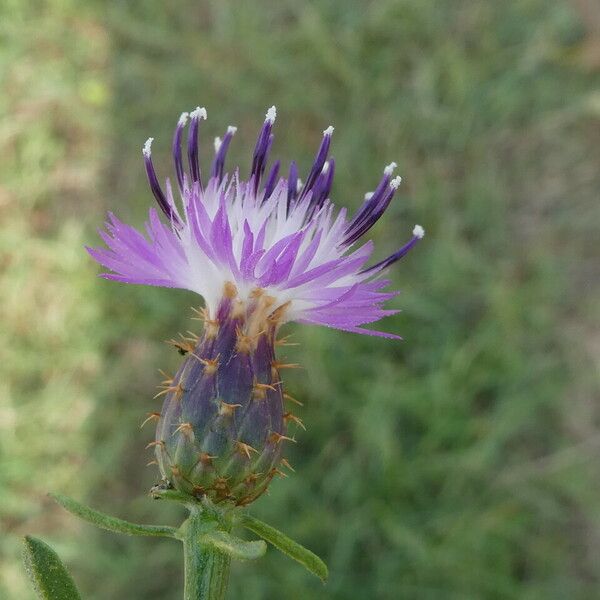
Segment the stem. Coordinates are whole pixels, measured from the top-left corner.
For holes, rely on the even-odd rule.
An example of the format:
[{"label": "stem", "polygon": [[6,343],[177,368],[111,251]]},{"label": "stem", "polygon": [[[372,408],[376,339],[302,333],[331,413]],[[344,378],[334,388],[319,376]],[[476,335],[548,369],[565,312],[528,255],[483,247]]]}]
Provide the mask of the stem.
[{"label": "stem", "polygon": [[211,530],[218,528],[223,529],[224,524],[216,521],[214,515],[197,506],[189,506],[190,516],[181,528],[184,551],[185,576],[184,583],[184,600],[224,600],[228,582],[231,556],[217,549],[212,545],[201,542],[202,536]]}]

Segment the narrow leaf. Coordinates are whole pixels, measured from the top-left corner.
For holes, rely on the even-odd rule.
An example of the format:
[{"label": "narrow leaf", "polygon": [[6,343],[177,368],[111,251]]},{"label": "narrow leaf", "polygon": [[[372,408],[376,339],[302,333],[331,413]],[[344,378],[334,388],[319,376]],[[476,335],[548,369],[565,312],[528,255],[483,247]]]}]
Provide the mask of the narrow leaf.
[{"label": "narrow leaf", "polygon": [[71,577],[58,556],[52,548],[44,542],[31,536],[26,536],[24,539],[22,556],[26,571],[37,594],[41,600],[81,600],[81,597]]},{"label": "narrow leaf", "polygon": [[284,553],[301,564],[308,570],[317,576],[324,582],[328,576],[328,569],[324,562],[315,554],[294,541],[278,530],[255,518],[248,515],[244,515],[241,520],[241,524],[258,535]]},{"label": "narrow leaf", "polygon": [[256,559],[264,555],[266,551],[266,546],[265,542],[261,540],[253,541],[245,541],[231,535],[225,531],[215,530],[201,536],[200,543],[210,545],[219,550],[228,554],[233,558],[244,560],[251,560]]},{"label": "narrow leaf", "polygon": [[167,526],[161,526],[137,524],[106,515],[88,507],[68,497],[57,494],[49,494],[53,499],[69,512],[98,527],[114,532],[130,535],[165,537],[177,537],[175,528]]}]

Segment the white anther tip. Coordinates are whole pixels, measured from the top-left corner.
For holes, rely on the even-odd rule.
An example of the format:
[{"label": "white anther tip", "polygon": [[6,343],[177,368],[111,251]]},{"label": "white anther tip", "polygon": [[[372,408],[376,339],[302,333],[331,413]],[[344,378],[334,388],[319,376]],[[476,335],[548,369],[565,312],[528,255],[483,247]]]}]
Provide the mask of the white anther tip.
[{"label": "white anther tip", "polygon": [[151,153],[151,146],[154,139],[155,138],[149,137],[146,141],[143,146],[142,152],[145,157],[150,157]]},{"label": "white anther tip", "polygon": [[334,130],[334,127],[330,125],[330,126],[327,127],[323,132],[324,135],[331,136]]},{"label": "white anther tip", "polygon": [[369,200],[373,197],[374,193],[375,192],[367,192],[366,194],[365,192],[364,198],[365,200]]},{"label": "white anther tip", "polygon": [[275,123],[276,115],[276,108],[273,104],[268,110],[266,114],[266,121],[267,121],[271,124]]},{"label": "white anther tip", "polygon": [[236,133],[238,127],[230,125],[227,129],[227,133],[229,133],[233,135]]},{"label": "white anther tip", "polygon": [[205,108],[203,107],[197,107],[196,109],[191,112],[189,116],[192,118],[201,119],[207,120],[207,112]]},{"label": "white anther tip", "polygon": [[397,167],[397,163],[395,162],[391,162],[390,164],[385,167],[384,172],[385,175],[391,175],[396,167]]},{"label": "white anther tip", "polygon": [[297,180],[297,186],[296,184],[297,191],[298,193],[302,189],[303,183],[301,179],[299,177]]},{"label": "white anther tip", "polygon": [[425,230],[422,226],[417,224],[414,228],[412,233],[416,238],[421,239],[423,238],[425,234]]},{"label": "white anther tip", "polygon": [[218,136],[214,138],[214,145],[215,153],[219,153],[218,152],[221,146],[222,142],[221,138]]},{"label": "white anther tip", "polygon": [[323,166],[322,169],[321,173],[325,174],[329,171],[330,165],[328,161],[326,161]]},{"label": "white anther tip", "polygon": [[188,116],[189,118],[189,113],[187,112],[183,112],[180,116],[178,123],[180,126],[184,126],[187,122]]},{"label": "white anther tip", "polygon": [[400,176],[396,176],[395,178],[390,181],[390,185],[392,189],[397,190],[401,183],[402,179]]}]

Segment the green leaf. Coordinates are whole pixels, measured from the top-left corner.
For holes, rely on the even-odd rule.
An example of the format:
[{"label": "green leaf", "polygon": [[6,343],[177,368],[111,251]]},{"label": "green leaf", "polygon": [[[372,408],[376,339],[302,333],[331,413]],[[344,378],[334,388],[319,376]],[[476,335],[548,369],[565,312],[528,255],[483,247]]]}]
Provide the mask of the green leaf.
[{"label": "green leaf", "polygon": [[241,524],[258,535],[284,553],[301,564],[308,570],[324,581],[328,578],[328,569],[324,562],[315,554],[294,541],[278,530],[255,518],[248,515],[243,515],[241,519]]},{"label": "green leaf", "polygon": [[245,541],[233,536],[226,532],[221,530],[215,530],[205,534],[200,537],[200,543],[210,545],[219,550],[228,554],[233,558],[244,560],[251,560],[259,558],[265,554],[266,550],[266,544],[263,540],[251,541]]},{"label": "green leaf", "polygon": [[43,600],[81,600],[81,597],[70,575],[53,549],[43,541],[27,535],[24,539],[22,556],[26,571],[39,598]]},{"label": "green leaf", "polygon": [[174,527],[136,524],[103,514],[84,505],[68,497],[57,494],[49,494],[53,499],[71,513],[96,526],[110,531],[128,535],[132,535],[177,538],[177,531]]}]

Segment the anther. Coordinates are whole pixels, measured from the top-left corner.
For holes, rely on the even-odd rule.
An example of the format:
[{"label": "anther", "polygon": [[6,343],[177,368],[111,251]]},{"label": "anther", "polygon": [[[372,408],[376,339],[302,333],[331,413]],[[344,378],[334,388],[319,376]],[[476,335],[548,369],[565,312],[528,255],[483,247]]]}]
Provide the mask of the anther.
[{"label": "anther", "polygon": [[393,190],[397,190],[401,183],[402,179],[400,176],[398,176],[396,177],[390,181],[390,186]]},{"label": "anther", "polygon": [[144,156],[148,158],[151,156],[151,146],[154,139],[155,138],[151,137],[146,140],[146,141],[143,146],[143,147],[142,151]]},{"label": "anther", "polygon": [[207,118],[207,112],[205,108],[203,107],[197,107],[197,108],[189,113],[190,118],[204,119],[205,121]]},{"label": "anther", "polygon": [[264,119],[272,124],[275,122],[276,118],[276,108],[275,106],[271,106],[268,110],[266,114],[266,119]]},{"label": "anther", "polygon": [[417,224],[412,231],[413,235],[419,239],[423,238],[425,234],[425,230],[422,226]]},{"label": "anther", "polygon": [[397,163],[395,162],[391,162],[390,164],[386,166],[384,170],[384,174],[390,176],[393,172],[396,167],[397,167]]}]

